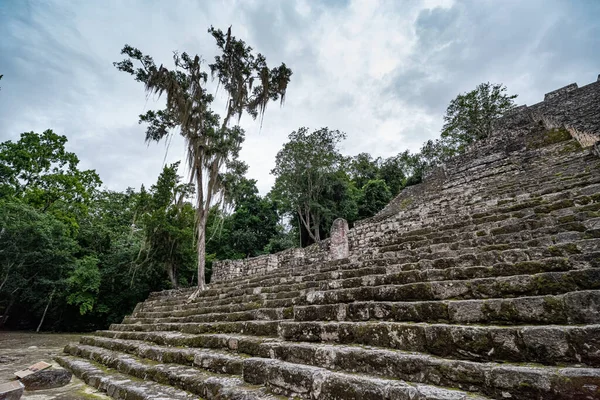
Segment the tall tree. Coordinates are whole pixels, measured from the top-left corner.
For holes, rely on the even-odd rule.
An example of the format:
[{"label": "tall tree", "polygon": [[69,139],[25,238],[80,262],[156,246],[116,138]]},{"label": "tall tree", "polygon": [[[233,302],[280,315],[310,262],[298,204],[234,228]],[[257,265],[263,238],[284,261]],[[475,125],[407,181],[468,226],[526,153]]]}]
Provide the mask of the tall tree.
[{"label": "tall tree", "polygon": [[42,212],[16,199],[0,199],[0,305],[5,310],[0,319],[0,327],[6,322],[14,306],[27,305],[26,312],[40,318],[43,309],[45,314],[56,290],[64,294],[68,277],[75,267],[75,259],[73,255],[76,249],[76,243],[69,235],[66,225],[51,214]]},{"label": "tall tree", "polygon": [[349,166],[349,174],[352,180],[359,189],[363,187],[368,181],[377,179],[379,174],[382,161],[380,157],[375,159],[369,154],[363,152],[350,159]]},{"label": "tall tree", "polygon": [[141,197],[138,206],[138,211],[141,215],[141,224],[145,232],[145,240],[143,252],[147,258],[151,258],[153,263],[159,265],[159,269],[166,271],[173,288],[179,288],[179,272],[191,262],[195,256],[194,247],[194,215],[192,205],[186,200],[193,195],[194,189],[193,185],[180,183],[180,178],[177,174],[178,162],[164,167],[162,172],[159,176],[156,184],[151,187],[149,197]]},{"label": "tall tree", "polygon": [[301,223],[312,240],[317,243],[321,240],[320,229],[325,209],[326,193],[331,182],[331,175],[335,174],[341,167],[345,158],[340,154],[338,145],[347,136],[343,132],[323,128],[310,133],[308,128],[303,127],[289,134],[289,140],[278,153],[276,157],[276,166],[271,172],[276,178],[275,184],[273,188],[273,196],[282,203],[282,208],[292,216],[297,215]]},{"label": "tall tree", "polygon": [[[245,133],[238,127],[229,128],[230,119],[235,116],[239,120],[244,112],[255,118],[263,118],[268,102],[279,100],[282,105],[292,72],[285,64],[269,70],[264,56],[260,54],[254,55],[251,47],[231,34],[231,26],[226,33],[212,27],[207,31],[212,35],[221,53],[208,65],[211,75],[226,92],[228,96],[224,120],[219,124],[220,117],[209,109],[214,98],[207,90],[208,73],[202,70],[203,60],[197,55],[192,57],[185,53],[175,53],[173,57],[175,68],[157,67],[153,58],[126,44],[121,52],[129,58],[114,64],[119,70],[132,74],[137,81],[144,83],[147,94],[166,95],[166,106],[163,110],[146,112],[139,120],[148,124],[146,135],[146,141],[159,141],[167,137],[172,128],[178,128],[186,143],[188,151],[188,162],[191,178],[196,183],[197,219],[198,278],[198,290],[192,298],[205,288],[205,239],[206,223],[211,206],[223,199],[223,170],[231,166],[231,161],[237,158]],[[142,66],[135,69],[134,61]]]},{"label": "tall tree", "polygon": [[363,186],[358,204],[359,204],[359,216],[362,218],[370,217],[374,215],[386,206],[391,199],[392,195],[385,181],[380,179],[375,180],[371,180]]},{"label": "tall tree", "polygon": [[235,200],[235,209],[229,218],[230,233],[229,238],[229,242],[231,247],[236,253],[241,254],[245,257],[253,257],[264,253],[265,249],[271,238],[277,235],[277,226],[279,218],[277,212],[275,204],[268,198],[259,196],[255,180],[245,179],[244,183],[245,191],[239,190]]},{"label": "tall tree", "polygon": [[101,183],[100,179],[94,170],[83,170],[78,169],[79,159],[75,154],[66,150],[67,137],[56,134],[51,130],[46,130],[41,134],[30,132],[22,133],[19,140],[15,142],[7,141],[0,143],[0,198],[7,197],[17,198],[34,207],[44,212],[50,212],[68,225],[73,235],[77,230],[77,215],[85,213],[89,204]]},{"label": "tall tree", "polygon": [[508,95],[506,87],[501,84],[494,84],[487,82],[479,85],[472,91],[459,95],[451,101],[446,111],[441,137],[444,145],[460,152],[467,145],[477,140],[484,139],[491,133],[493,121],[499,118],[507,111],[515,107],[514,100],[518,95]]}]

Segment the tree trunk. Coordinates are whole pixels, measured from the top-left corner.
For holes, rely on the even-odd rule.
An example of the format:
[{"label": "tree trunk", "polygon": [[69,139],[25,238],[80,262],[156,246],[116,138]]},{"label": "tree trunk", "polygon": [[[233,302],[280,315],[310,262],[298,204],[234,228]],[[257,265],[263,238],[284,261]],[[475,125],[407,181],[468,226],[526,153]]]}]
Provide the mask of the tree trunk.
[{"label": "tree trunk", "polygon": [[49,297],[49,299],[39,324],[36,330],[36,332],[39,332],[43,323],[48,310],[50,304],[53,296],[55,292],[55,288],[54,287]]},{"label": "tree trunk", "polygon": [[198,264],[198,290],[202,291],[206,289],[205,274],[206,249],[205,238],[205,231],[207,215],[209,213],[203,212],[199,219],[198,224],[198,238],[197,242]]},{"label": "tree trunk", "polygon": [[9,316],[9,313],[11,309],[14,304],[15,300],[15,296],[11,295],[10,298],[8,306],[6,308],[4,313],[2,317],[0,317],[0,328],[3,328],[7,321]]},{"label": "tree trunk", "polygon": [[298,215],[308,234],[310,238],[312,238],[314,242],[318,242],[320,241],[318,237],[319,236],[315,236],[311,227],[310,220],[311,214],[310,216],[310,211],[306,211],[306,218],[304,218],[300,210],[300,207],[298,207],[297,210]]},{"label": "tree trunk", "polygon": [[176,267],[174,263],[168,263],[167,266],[167,272],[173,288],[178,290],[178,279],[176,271]]}]

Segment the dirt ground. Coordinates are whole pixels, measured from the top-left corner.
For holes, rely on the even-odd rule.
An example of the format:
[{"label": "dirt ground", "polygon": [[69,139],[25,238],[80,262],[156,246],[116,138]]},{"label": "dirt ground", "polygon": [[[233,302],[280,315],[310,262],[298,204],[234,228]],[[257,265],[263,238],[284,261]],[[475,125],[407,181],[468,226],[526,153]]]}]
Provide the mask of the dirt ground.
[{"label": "dirt ground", "polygon": [[[25,368],[39,361],[45,361],[58,368],[58,364],[53,360],[54,356],[60,354],[67,343],[78,341],[80,334],[57,334],[22,332],[6,332],[0,331],[0,383],[4,383],[14,379],[14,372]],[[54,399],[67,400],[100,399],[110,399],[108,397],[87,386],[80,380],[73,376],[71,383],[63,387],[54,389],[31,391],[25,391],[21,399],[30,400],[43,400]]]}]

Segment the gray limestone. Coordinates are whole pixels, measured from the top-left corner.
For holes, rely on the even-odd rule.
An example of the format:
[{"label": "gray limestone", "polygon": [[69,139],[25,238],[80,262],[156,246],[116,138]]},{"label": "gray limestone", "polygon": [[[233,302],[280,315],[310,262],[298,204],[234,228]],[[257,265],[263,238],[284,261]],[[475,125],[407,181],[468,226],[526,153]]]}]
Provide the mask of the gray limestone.
[{"label": "gray limestone", "polygon": [[339,218],[333,222],[331,230],[330,245],[330,260],[337,260],[346,258],[349,256],[348,237],[348,223],[345,219]]}]

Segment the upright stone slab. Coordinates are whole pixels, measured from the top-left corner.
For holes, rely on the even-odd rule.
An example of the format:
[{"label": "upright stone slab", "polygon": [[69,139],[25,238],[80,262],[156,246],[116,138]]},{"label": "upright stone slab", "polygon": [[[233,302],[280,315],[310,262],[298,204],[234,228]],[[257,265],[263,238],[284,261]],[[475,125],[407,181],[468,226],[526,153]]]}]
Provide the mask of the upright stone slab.
[{"label": "upright stone slab", "polygon": [[330,249],[330,256],[332,260],[335,260],[347,258],[349,256],[348,233],[348,224],[346,220],[342,218],[338,218],[333,222],[331,230]]}]

